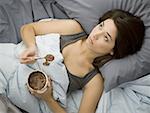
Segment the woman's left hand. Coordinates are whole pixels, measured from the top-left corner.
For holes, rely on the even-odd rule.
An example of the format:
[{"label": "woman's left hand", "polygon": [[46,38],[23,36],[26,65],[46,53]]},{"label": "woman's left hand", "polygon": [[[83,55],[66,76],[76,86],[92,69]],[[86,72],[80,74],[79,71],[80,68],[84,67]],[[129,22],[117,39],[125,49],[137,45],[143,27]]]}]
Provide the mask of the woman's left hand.
[{"label": "woman's left hand", "polygon": [[48,82],[47,90],[46,91],[42,93],[38,93],[37,91],[31,91],[29,90],[31,94],[37,97],[43,99],[41,100],[47,101],[48,97],[49,99],[52,98],[53,98],[52,91],[52,86],[50,78],[49,80],[49,84]]}]

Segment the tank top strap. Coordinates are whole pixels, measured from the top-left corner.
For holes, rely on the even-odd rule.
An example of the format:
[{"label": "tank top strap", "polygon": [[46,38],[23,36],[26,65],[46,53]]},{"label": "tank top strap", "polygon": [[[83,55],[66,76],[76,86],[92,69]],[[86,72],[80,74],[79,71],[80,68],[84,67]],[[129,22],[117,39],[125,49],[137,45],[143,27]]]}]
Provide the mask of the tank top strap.
[{"label": "tank top strap", "polygon": [[86,74],[82,82],[81,87],[84,87],[96,74],[100,72],[95,68],[94,69],[90,71],[90,72]]},{"label": "tank top strap", "polygon": [[84,31],[79,33],[68,35],[61,35],[61,37],[62,39],[70,37],[68,38],[70,39],[74,39],[87,35]]},{"label": "tank top strap", "polygon": [[67,90],[68,93],[76,90],[82,89],[94,76],[98,73],[100,72],[96,69],[94,69],[89,72],[83,77],[79,77],[72,74],[67,70],[68,75],[69,79],[70,83],[69,81],[68,92]]},{"label": "tank top strap", "polygon": [[61,52],[64,47],[72,42],[73,42],[77,41],[81,39],[81,37],[86,36],[88,35],[84,32],[79,32],[81,33],[78,33],[70,35],[61,35],[60,40],[60,51],[61,49]]}]

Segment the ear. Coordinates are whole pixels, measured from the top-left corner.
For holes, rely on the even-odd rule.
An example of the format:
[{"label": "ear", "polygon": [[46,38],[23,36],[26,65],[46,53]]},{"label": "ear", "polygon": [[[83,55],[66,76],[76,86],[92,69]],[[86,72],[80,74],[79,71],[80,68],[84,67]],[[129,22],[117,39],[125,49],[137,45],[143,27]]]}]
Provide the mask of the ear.
[{"label": "ear", "polygon": [[111,56],[115,55],[114,54],[113,49],[110,53]]}]

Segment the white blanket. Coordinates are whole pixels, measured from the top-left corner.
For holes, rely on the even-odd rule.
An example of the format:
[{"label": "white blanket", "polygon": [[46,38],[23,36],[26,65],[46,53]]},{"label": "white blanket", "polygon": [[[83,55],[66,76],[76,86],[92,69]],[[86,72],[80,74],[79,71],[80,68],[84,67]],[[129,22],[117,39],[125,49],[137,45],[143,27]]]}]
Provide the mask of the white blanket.
[{"label": "white blanket", "polygon": [[47,56],[45,55],[50,54],[54,55],[55,59],[51,62],[49,66],[45,66],[43,65],[44,59],[37,60],[37,62],[33,64],[28,65],[22,64],[19,63],[19,54],[25,49],[25,45],[22,42],[17,45],[11,44],[0,44],[0,93],[7,96],[15,105],[25,110],[30,113],[49,113],[51,112],[45,102],[36,98],[30,94],[26,86],[27,81],[29,73],[30,73],[35,70],[39,70],[43,71],[48,75],[49,75],[52,80],[53,90],[53,95],[56,100],[58,100],[63,107],[66,107],[66,94],[69,82],[66,69],[64,64],[62,63],[63,59],[63,58],[60,52],[60,38],[59,34],[49,34],[45,35],[36,37],[36,40],[39,56]]}]

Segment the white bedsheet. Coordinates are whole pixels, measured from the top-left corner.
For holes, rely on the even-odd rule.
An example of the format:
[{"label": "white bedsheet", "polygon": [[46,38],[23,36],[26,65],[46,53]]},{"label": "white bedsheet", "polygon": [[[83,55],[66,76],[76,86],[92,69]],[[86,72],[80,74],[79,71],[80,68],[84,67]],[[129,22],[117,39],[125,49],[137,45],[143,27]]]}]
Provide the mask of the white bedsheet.
[{"label": "white bedsheet", "polygon": [[[116,88],[115,88],[108,92],[107,93],[103,92],[103,94],[97,108],[96,113],[150,113],[150,74],[141,78],[131,82],[125,83]],[[77,113],[78,107],[79,109],[80,100],[82,95],[82,91],[78,91],[71,94],[68,99],[68,113]]]}]

